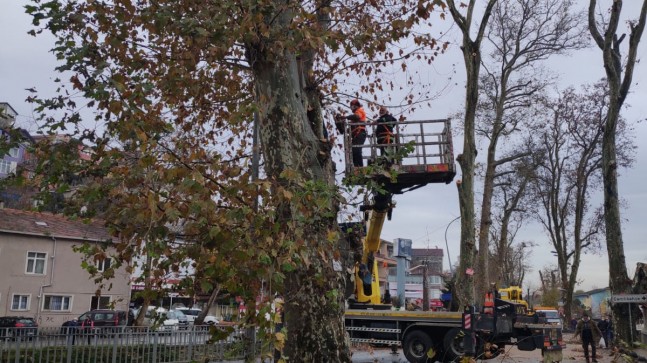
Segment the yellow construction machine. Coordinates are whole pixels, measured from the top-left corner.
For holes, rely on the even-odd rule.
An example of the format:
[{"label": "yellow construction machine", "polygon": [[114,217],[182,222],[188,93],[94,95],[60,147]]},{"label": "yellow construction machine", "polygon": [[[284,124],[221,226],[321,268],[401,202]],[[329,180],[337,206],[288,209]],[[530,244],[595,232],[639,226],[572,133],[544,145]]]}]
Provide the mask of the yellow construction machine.
[{"label": "yellow construction machine", "polygon": [[[416,189],[431,183],[450,183],[456,174],[454,162],[450,119],[440,120],[406,121],[394,123],[394,134],[389,144],[380,144],[376,135],[377,123],[348,123],[344,132],[345,142],[346,179],[352,184],[361,184],[367,188],[371,196],[360,208],[368,217],[368,230],[363,241],[363,250],[361,260],[355,263],[355,298],[351,303],[354,308],[388,309],[391,305],[383,306],[381,302],[381,291],[379,283],[378,266],[375,255],[379,250],[381,241],[380,237],[384,221],[391,218],[393,206],[392,196]],[[351,128],[360,124],[365,126],[369,136],[367,144],[353,145],[351,138]],[[353,151],[358,148],[362,150],[362,157],[365,167],[354,166],[352,159]]]}]

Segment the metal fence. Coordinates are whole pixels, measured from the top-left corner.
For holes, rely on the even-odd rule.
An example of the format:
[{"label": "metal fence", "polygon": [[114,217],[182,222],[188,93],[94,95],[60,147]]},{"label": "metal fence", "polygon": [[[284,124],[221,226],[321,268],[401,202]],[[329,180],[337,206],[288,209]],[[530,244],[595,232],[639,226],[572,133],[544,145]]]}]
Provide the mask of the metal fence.
[{"label": "metal fence", "polygon": [[242,331],[235,329],[223,338],[225,327],[219,326],[190,326],[186,330],[158,331],[140,327],[104,328],[81,329],[75,328],[0,328],[0,363],[159,363],[206,362],[218,362],[244,359],[250,345],[244,340]]}]

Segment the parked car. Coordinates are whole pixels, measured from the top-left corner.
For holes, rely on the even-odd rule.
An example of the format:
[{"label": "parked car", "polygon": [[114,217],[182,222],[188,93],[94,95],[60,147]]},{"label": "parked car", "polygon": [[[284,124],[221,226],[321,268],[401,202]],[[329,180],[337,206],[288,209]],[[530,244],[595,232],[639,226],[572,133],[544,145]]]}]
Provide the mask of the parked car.
[{"label": "parked car", "polygon": [[64,322],[61,328],[62,332],[67,332],[71,330],[86,330],[88,329],[105,331],[119,329],[121,329],[129,324],[129,313],[125,311],[102,309],[88,311],[75,319]]},{"label": "parked car", "polygon": [[178,327],[180,330],[184,330],[188,329],[189,323],[188,317],[181,311],[176,309],[168,311],[169,316],[175,316],[175,317],[178,321]]},{"label": "parked car", "polygon": [[187,316],[180,311],[176,310],[168,310],[164,308],[158,308],[154,306],[149,306],[144,318],[144,325],[150,327],[154,330],[161,331],[168,331],[183,330],[188,328],[189,322]]},{"label": "parked car", "polygon": [[0,339],[12,339],[25,337],[29,339],[37,335],[38,326],[36,322],[33,318],[20,316],[6,316],[4,317],[0,317]]},{"label": "parked car", "polygon": [[[201,309],[181,307],[182,308],[175,309],[181,311],[188,319],[189,323],[193,325],[197,316],[201,313]],[[208,315],[204,318],[203,323],[207,325],[214,325],[219,323],[218,319],[214,316],[212,315]]]}]

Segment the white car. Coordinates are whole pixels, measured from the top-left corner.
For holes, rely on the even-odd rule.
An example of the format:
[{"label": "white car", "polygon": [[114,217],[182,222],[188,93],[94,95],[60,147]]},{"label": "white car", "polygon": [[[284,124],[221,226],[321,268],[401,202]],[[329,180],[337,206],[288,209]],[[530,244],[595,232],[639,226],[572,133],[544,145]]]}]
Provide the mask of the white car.
[{"label": "white car", "polygon": [[148,326],[157,331],[174,331],[188,328],[188,318],[182,311],[172,310],[168,310],[164,308],[158,308],[154,306],[149,306],[144,318],[144,325]]},{"label": "white car", "polygon": [[[195,320],[200,313],[201,313],[201,309],[193,308],[189,308],[184,307],[180,308],[175,309],[183,312],[186,316],[189,322],[189,323],[193,325]],[[214,325],[219,323],[218,319],[215,316],[211,315],[207,315],[204,320],[204,324],[209,325]]]}]

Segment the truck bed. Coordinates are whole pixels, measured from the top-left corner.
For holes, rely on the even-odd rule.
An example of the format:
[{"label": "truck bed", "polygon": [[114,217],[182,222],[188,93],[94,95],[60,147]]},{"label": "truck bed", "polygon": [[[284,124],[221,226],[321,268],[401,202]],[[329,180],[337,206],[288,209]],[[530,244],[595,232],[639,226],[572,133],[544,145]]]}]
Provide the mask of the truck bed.
[{"label": "truck bed", "polygon": [[462,323],[462,313],[458,312],[443,312],[421,311],[402,311],[349,309],[345,313],[345,318],[348,319],[369,320],[392,321],[402,321],[429,322],[442,323],[443,326],[452,326],[461,327]]}]

